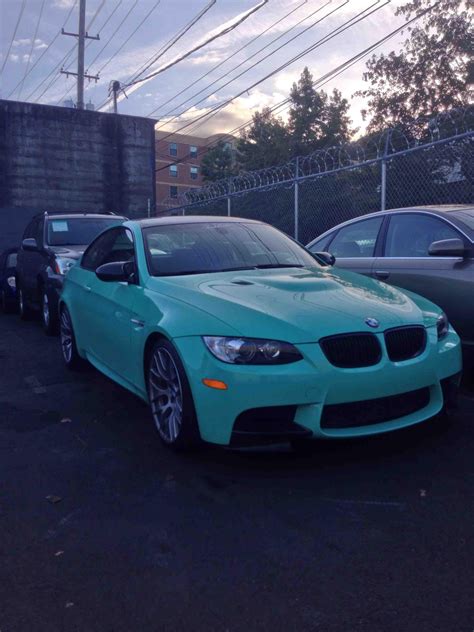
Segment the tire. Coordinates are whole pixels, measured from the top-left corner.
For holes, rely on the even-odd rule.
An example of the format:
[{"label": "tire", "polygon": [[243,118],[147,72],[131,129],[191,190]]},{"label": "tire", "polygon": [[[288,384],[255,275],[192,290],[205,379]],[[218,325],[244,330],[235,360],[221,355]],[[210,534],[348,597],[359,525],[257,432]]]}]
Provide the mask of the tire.
[{"label": "tire", "polygon": [[63,306],[60,313],[60,342],[63,359],[68,369],[75,371],[81,370],[84,366],[85,362],[78,353],[75,338],[71,317],[67,307]]},{"label": "tire", "polygon": [[147,388],[151,412],[154,423],[161,440],[166,446],[181,451],[186,451],[198,447],[201,441],[194,404],[190,387],[183,365],[173,345],[168,340],[160,340],[153,345],[148,364],[147,377]]},{"label": "tire", "polygon": [[30,307],[26,303],[22,286],[20,285],[18,288],[18,308],[19,314],[21,319],[25,321],[31,319],[32,315],[32,311]]},{"label": "tire", "polygon": [[44,287],[40,287],[41,303],[41,317],[43,329],[47,336],[53,336],[58,334],[58,322],[57,309],[54,304],[54,300]]}]

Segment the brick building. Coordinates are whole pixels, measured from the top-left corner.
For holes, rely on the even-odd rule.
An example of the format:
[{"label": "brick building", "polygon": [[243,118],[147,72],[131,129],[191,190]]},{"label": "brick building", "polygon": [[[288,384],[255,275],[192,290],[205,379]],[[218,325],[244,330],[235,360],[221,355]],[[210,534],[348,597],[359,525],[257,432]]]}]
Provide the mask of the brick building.
[{"label": "brick building", "polygon": [[169,213],[172,208],[180,205],[179,195],[190,188],[202,186],[203,182],[201,171],[201,161],[209,147],[217,144],[220,140],[232,143],[236,140],[231,136],[223,134],[216,134],[205,138],[181,134],[171,134],[165,131],[155,131],[156,190],[156,215]]}]

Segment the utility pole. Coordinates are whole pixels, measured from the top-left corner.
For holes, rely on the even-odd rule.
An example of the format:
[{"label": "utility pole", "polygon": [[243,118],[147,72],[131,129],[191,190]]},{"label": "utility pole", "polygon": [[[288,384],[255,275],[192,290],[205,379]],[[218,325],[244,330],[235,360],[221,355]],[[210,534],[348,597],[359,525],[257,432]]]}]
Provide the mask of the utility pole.
[{"label": "utility pole", "polygon": [[62,34],[79,38],[78,39],[78,60],[77,73],[72,72],[65,70],[62,68],[60,72],[67,75],[76,76],[77,78],[77,109],[84,109],[84,77],[90,80],[99,81],[99,75],[91,75],[85,74],[84,69],[85,45],[85,39],[93,39],[98,40],[100,39],[99,35],[95,36],[89,36],[85,29],[86,0],[79,0],[79,23],[78,34],[67,32],[62,28]]}]

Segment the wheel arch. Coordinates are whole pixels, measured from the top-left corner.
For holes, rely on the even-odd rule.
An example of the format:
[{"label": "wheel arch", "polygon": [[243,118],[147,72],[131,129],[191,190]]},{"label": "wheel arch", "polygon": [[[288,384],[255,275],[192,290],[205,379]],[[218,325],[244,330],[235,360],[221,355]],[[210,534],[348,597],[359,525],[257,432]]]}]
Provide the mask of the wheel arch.
[{"label": "wheel arch", "polygon": [[145,383],[146,384],[149,363],[152,350],[155,343],[161,340],[171,341],[163,332],[155,331],[150,333],[146,341],[144,346],[143,359],[143,375]]}]

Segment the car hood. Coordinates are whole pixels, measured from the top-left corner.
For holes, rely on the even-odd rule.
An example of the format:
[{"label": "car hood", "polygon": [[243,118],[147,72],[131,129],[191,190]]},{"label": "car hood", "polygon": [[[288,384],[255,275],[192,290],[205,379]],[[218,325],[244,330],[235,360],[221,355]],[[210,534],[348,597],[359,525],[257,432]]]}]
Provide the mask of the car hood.
[{"label": "car hood", "polygon": [[[396,288],[352,272],[325,268],[313,268],[289,269],[254,270],[236,273],[232,272],[150,279],[150,288],[178,299],[219,319],[234,329],[236,334],[243,336],[279,339],[295,343],[313,342],[325,336],[351,332],[370,331],[382,331],[388,328],[410,324],[433,325],[439,312],[436,307],[420,297],[420,304],[414,295],[408,296]],[[372,330],[366,322],[367,318],[379,320],[380,326]],[[219,334],[218,330],[195,334]]]},{"label": "car hood", "polygon": [[73,245],[69,246],[48,246],[49,250],[56,255],[61,257],[73,259],[79,259],[82,255],[87,247],[87,245]]}]

